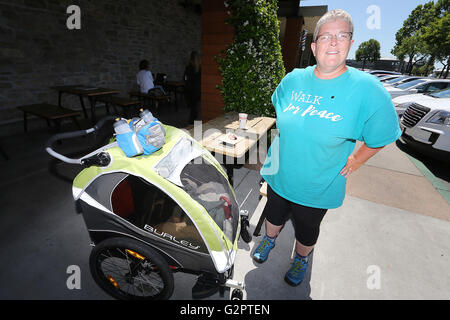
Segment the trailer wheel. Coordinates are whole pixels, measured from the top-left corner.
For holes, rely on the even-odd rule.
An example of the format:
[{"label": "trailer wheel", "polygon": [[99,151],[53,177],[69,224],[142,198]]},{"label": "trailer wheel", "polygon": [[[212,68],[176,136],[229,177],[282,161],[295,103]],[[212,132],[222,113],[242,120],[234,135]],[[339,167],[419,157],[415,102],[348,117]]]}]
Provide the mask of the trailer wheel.
[{"label": "trailer wheel", "polygon": [[169,299],[173,293],[174,285],[173,275],[168,264],[162,256],[150,247],[138,241],[132,239],[121,237],[123,238],[111,238],[103,241],[96,245],[92,251],[90,257],[90,267],[91,273],[96,283],[107,293],[116,299],[125,300],[162,300]]}]

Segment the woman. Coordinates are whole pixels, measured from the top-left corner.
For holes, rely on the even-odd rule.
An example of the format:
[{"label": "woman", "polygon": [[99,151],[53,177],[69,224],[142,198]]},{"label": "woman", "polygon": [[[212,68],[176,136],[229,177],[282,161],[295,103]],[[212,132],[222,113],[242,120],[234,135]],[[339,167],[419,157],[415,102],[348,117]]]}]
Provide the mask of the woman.
[{"label": "woman", "polygon": [[185,69],[184,75],[184,79],[186,84],[185,90],[185,94],[188,108],[190,109],[189,123],[193,124],[194,120],[197,118],[200,107],[201,89],[201,62],[200,55],[195,51],[191,52],[189,63]]},{"label": "woman", "polygon": [[[286,75],[273,94],[272,101],[276,110],[279,135],[270,148],[266,161],[261,170],[261,174],[268,184],[268,200],[264,213],[266,217],[266,234],[253,253],[254,260],[261,263],[267,260],[270,250],[275,247],[275,240],[289,214],[291,214],[295,225],[296,255],[290,268],[285,275],[285,281],[292,286],[299,285],[303,280],[311,253],[319,235],[320,224],[327,210],[341,206],[345,195],[346,178],[386,145],[395,141],[401,135],[396,114],[389,94],[375,77],[345,65],[346,58],[352,45],[353,23],[348,12],[338,9],[327,13],[318,21],[311,46],[312,51],[317,61],[317,65],[303,69],[297,69]],[[351,156],[356,140],[364,141],[363,145]]]},{"label": "woman", "polygon": [[140,70],[137,75],[137,83],[140,87],[140,92],[147,94],[149,90],[154,88],[154,80],[152,74],[152,73],[149,69],[149,64],[148,60],[142,60],[139,64],[139,70]]}]

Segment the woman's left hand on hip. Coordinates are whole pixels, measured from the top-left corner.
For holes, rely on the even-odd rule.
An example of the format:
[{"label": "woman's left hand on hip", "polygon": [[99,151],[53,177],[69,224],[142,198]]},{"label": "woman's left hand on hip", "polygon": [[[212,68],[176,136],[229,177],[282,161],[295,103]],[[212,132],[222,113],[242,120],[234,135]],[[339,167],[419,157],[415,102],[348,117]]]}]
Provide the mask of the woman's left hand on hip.
[{"label": "woman's left hand on hip", "polygon": [[343,169],[340,172],[340,174],[346,178],[352,173],[362,166],[363,163],[357,160],[353,155],[350,155],[347,160],[347,162]]}]

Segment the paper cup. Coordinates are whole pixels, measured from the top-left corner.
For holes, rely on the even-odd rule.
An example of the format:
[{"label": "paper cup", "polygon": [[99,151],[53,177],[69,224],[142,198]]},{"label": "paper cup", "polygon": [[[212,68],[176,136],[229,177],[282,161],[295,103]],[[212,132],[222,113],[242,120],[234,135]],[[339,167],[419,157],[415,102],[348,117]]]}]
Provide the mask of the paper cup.
[{"label": "paper cup", "polygon": [[239,127],[240,129],[244,129],[246,128],[247,114],[245,113],[239,113]]}]

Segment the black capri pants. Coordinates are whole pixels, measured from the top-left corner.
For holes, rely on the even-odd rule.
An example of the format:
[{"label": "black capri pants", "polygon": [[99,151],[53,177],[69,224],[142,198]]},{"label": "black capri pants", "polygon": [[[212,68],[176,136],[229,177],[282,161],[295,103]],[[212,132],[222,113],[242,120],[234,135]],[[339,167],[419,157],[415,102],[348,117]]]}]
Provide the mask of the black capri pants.
[{"label": "black capri pants", "polygon": [[282,226],[288,219],[291,213],[294,224],[296,240],[300,242],[303,245],[308,246],[312,246],[316,244],[320,230],[320,224],[328,209],[322,209],[309,207],[294,203],[280,196],[272,190],[272,189],[268,184],[267,189],[267,203],[263,212],[267,221],[276,226]]}]

